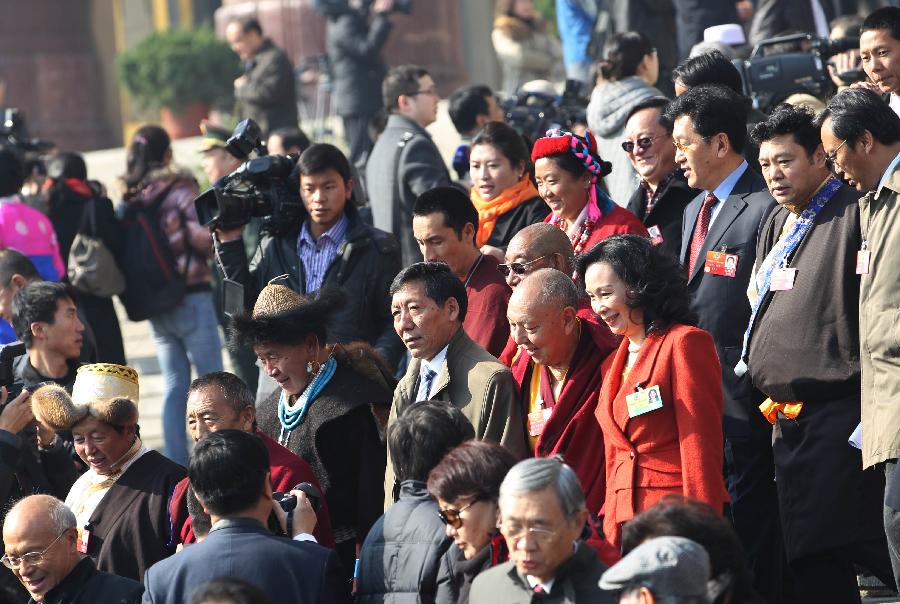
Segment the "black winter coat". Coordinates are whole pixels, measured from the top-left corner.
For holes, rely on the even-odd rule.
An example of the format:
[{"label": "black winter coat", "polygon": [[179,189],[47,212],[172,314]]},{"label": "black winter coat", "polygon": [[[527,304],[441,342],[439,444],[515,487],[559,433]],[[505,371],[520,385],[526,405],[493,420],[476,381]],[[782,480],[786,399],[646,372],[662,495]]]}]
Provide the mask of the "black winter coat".
[{"label": "black winter coat", "polygon": [[138,604],[141,600],[144,589],[142,585],[136,581],[97,570],[91,559],[83,558],[66,577],[45,595],[44,604]]},{"label": "black winter coat", "polygon": [[536,197],[497,217],[493,231],[485,244],[500,248],[505,250],[511,240],[519,231],[527,226],[542,222],[551,211],[541,197]]},{"label": "black winter coat", "polygon": [[246,83],[235,91],[235,96],[242,106],[242,119],[250,118],[256,121],[265,136],[278,128],[289,127],[296,128],[298,124],[298,116],[293,65],[285,52],[273,44],[270,39],[266,39],[250,62],[249,68],[245,70]]},{"label": "black winter coat", "polygon": [[[373,346],[393,368],[404,350],[402,343],[394,330],[390,309],[389,285],[401,268],[398,244],[393,236],[363,223],[354,206],[349,202],[345,211],[350,221],[345,240],[325,274],[322,286],[340,287],[348,294],[346,304],[334,314],[326,327],[326,342],[343,344],[363,340]],[[303,294],[312,293],[306,292],[304,269],[297,252],[297,233],[280,237],[263,235],[252,261],[248,263],[242,239],[216,244],[227,277],[244,285],[245,308],[251,310],[260,292],[273,278],[288,274],[286,284],[293,290]]]},{"label": "black winter coat", "polygon": [[344,13],[328,20],[326,31],[326,48],[330,65],[336,100],[336,110],[339,115],[372,115],[383,107],[381,86],[387,70],[382,57],[382,51],[391,30],[391,23],[384,15],[376,15],[370,26],[365,15],[355,11]]},{"label": "black winter coat", "polygon": [[424,482],[409,480],[401,483],[399,499],[373,526],[363,545],[360,555],[357,600],[359,604],[444,603],[456,603],[457,597],[454,581],[454,566],[461,553],[446,534],[444,526],[438,515],[438,506],[428,493]]},{"label": "black winter coat", "polygon": [[677,257],[680,253],[682,237],[682,222],[685,208],[701,191],[690,187],[679,168],[668,184],[649,214],[646,214],[647,201],[643,187],[639,186],[629,199],[627,209],[636,215],[647,228],[654,226],[659,227],[663,240],[659,247]]}]

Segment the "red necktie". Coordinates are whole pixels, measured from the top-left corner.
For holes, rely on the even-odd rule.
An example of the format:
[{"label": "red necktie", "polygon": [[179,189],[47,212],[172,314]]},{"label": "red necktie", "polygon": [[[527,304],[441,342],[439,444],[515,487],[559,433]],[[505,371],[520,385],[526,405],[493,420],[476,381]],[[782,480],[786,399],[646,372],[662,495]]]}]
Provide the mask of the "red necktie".
[{"label": "red necktie", "polygon": [[545,593],[543,586],[539,584],[534,586],[533,591],[535,593]]},{"label": "red necktie", "polygon": [[688,269],[688,279],[693,274],[695,266],[707,235],[711,217],[711,212],[712,206],[716,204],[718,200],[713,193],[709,193],[704,200],[700,210],[690,245]]}]

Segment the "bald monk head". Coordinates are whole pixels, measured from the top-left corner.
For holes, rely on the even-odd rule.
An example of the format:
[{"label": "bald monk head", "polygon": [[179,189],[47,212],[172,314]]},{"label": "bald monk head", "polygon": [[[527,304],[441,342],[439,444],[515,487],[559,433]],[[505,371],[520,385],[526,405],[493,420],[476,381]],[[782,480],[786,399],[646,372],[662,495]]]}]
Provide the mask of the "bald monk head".
[{"label": "bald monk head", "polygon": [[570,275],[555,269],[546,268],[537,270],[524,277],[514,291],[509,301],[507,315],[510,326],[510,335],[518,346],[528,352],[534,361],[550,368],[565,371],[570,364],[580,337],[580,325],[576,315],[579,298],[579,293]]},{"label": "bald monk head", "polygon": [[63,502],[49,495],[32,495],[19,501],[7,514],[3,526],[3,539],[5,546],[5,554],[2,560],[13,572],[36,602],[43,602],[46,594],[67,576],[82,558],[76,548],[77,540],[76,517]]},{"label": "bald monk head", "polygon": [[505,263],[509,270],[505,275],[507,284],[514,290],[524,276],[543,268],[553,268],[571,276],[574,269],[574,249],[566,233],[557,227],[548,223],[537,223],[523,228],[510,241],[505,254]]}]

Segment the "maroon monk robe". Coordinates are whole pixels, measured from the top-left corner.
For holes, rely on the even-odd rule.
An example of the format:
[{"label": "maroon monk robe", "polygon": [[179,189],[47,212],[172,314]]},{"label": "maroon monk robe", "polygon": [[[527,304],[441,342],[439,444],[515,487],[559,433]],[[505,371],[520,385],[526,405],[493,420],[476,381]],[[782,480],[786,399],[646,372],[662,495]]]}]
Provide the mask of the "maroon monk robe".
[{"label": "maroon monk robe", "polygon": [[[597,316],[591,308],[588,297],[583,295],[579,302],[579,307],[576,314],[584,322],[588,322],[598,327],[603,331],[614,350],[621,338],[612,334],[606,324],[599,321]],[[504,364],[510,367],[515,363],[519,351],[518,347],[512,337],[509,337],[504,348],[497,359]]]},{"label": "maroon monk robe", "polygon": [[468,300],[466,317],[463,322],[463,328],[468,336],[494,356],[500,355],[509,336],[510,331],[506,315],[508,302],[512,292],[497,268],[499,261],[492,256],[482,255],[473,267],[466,281],[466,291]]}]

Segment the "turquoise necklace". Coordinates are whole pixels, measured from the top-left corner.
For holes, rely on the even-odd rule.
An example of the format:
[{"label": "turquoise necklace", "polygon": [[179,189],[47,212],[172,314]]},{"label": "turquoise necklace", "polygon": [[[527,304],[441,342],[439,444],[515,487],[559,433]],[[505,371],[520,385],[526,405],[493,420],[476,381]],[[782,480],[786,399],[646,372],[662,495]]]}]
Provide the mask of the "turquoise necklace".
[{"label": "turquoise necklace", "polygon": [[291,432],[304,420],[310,406],[332,378],[336,370],[337,363],[333,356],[329,356],[327,360],[322,364],[312,380],[293,404],[288,402],[288,397],[284,391],[280,393],[278,405],[278,418],[281,424],[281,431],[278,442],[285,447],[290,437]]}]

